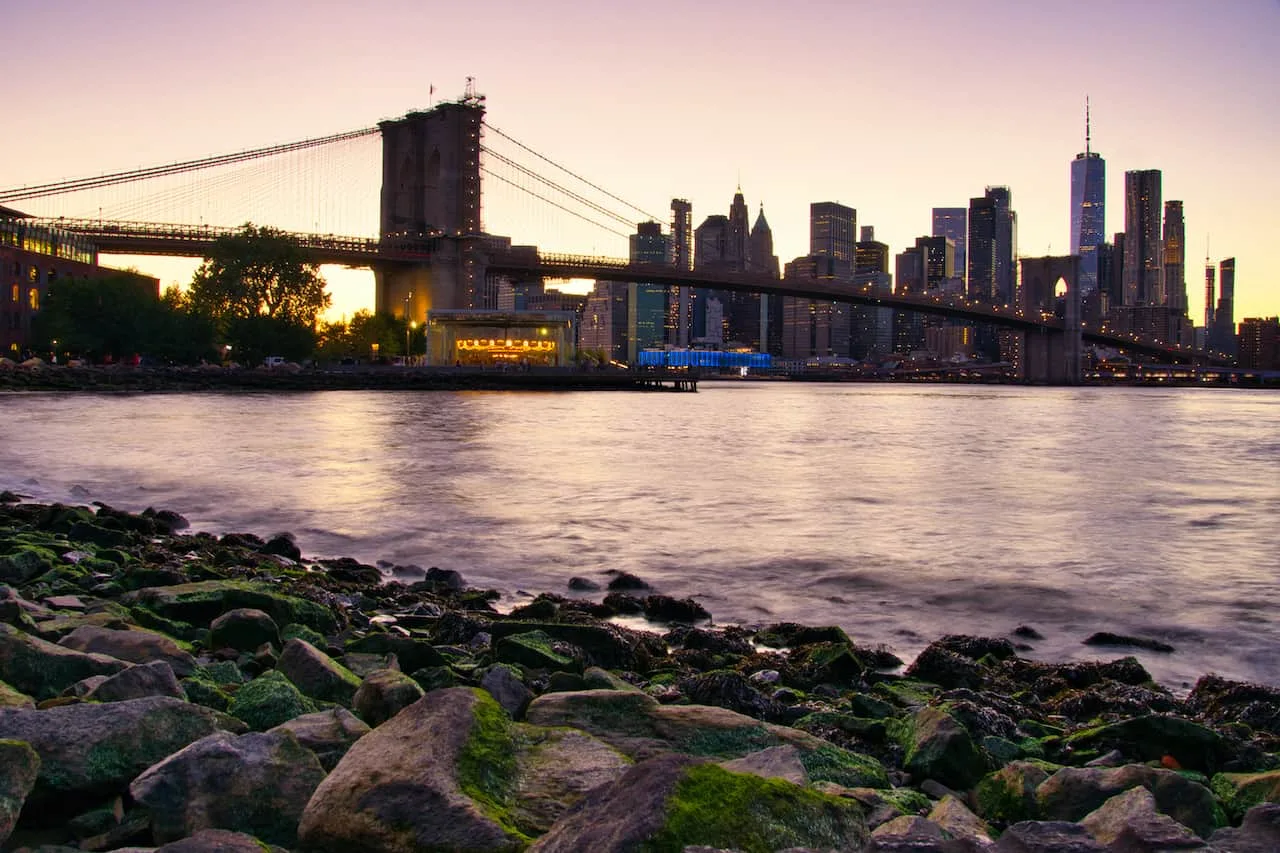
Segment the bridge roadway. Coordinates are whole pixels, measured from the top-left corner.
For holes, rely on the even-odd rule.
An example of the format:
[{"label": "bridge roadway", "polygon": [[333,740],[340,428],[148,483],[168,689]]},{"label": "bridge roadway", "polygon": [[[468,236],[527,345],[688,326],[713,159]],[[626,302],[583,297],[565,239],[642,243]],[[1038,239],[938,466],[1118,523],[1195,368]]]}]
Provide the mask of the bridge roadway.
[{"label": "bridge roadway", "polygon": [[[487,272],[520,276],[630,281],[741,292],[762,293],[912,311],[1031,332],[1064,334],[1063,321],[1051,315],[1031,316],[1009,307],[972,303],[956,297],[874,293],[869,289],[822,279],[778,279],[757,274],[696,270],[688,271],[661,264],[630,262],[623,259],[550,253],[495,252],[478,249]],[[103,253],[192,257],[206,257],[217,239],[236,235],[240,228],[60,218],[32,220],[40,224],[87,236]],[[430,236],[383,239],[289,232],[312,262],[362,267],[429,264],[434,258],[437,240],[446,239],[475,244],[477,238]],[[1105,333],[1085,326],[1081,334],[1086,341],[1177,362],[1226,363],[1214,354],[1144,338]]]},{"label": "bridge roadway", "polygon": [[[995,325],[1028,332],[1065,334],[1063,321],[1052,314],[1028,315],[1014,308],[970,302],[961,298],[918,294],[876,294],[868,287],[857,288],[849,284],[821,279],[779,279],[757,274],[716,271],[686,271],[665,265],[596,257],[540,253],[535,262],[529,255],[489,253],[485,266],[488,272],[515,275],[629,281],[755,293],[764,293],[818,300],[833,301],[921,313]],[[1210,353],[1141,337],[1116,335],[1084,326],[1082,331],[1084,341],[1171,360],[1204,363],[1219,361]]]}]

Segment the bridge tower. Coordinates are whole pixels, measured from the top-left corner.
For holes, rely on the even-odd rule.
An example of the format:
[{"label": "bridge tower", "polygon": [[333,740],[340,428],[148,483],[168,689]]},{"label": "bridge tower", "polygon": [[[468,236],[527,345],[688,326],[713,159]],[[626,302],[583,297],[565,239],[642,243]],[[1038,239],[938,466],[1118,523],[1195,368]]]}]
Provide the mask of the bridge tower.
[{"label": "bridge tower", "polygon": [[1033,317],[1044,311],[1052,313],[1056,308],[1058,281],[1065,283],[1063,332],[1047,330],[1022,333],[1020,366],[1023,379],[1061,384],[1077,384],[1081,381],[1083,350],[1080,285],[1081,256],[1076,255],[1020,258],[1020,282],[1017,289],[1017,305],[1027,316]]},{"label": "bridge tower", "polygon": [[469,85],[466,97],[379,124],[383,142],[383,171],[380,212],[380,237],[390,240],[420,241],[432,251],[432,261],[412,266],[385,265],[376,270],[376,310],[422,322],[430,309],[475,307],[476,285],[464,238],[482,233],[480,160],[484,97],[473,93]]}]

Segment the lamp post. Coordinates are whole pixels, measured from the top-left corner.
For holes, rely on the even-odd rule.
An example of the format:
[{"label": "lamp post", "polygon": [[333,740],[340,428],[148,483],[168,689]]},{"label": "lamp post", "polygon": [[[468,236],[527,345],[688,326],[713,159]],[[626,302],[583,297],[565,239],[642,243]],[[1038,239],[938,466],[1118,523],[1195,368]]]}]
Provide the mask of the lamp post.
[{"label": "lamp post", "polygon": [[411,337],[412,331],[416,329],[416,321],[410,321],[406,327],[406,345],[405,349],[406,355],[406,366],[408,366],[408,360],[411,354]]},{"label": "lamp post", "polygon": [[58,342],[55,338],[51,341],[52,347],[52,363],[57,365],[58,361]]},{"label": "lamp post", "polygon": [[410,354],[410,341],[411,329],[410,310],[413,291],[409,290],[407,293],[405,300],[404,318],[406,325],[405,363],[407,367]]}]

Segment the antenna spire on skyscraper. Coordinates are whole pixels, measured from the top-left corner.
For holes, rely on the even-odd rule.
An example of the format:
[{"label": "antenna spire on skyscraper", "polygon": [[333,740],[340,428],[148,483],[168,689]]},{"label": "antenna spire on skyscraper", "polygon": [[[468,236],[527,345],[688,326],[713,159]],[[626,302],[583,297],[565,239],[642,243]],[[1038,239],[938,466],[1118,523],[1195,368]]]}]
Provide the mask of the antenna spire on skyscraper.
[{"label": "antenna spire on skyscraper", "polygon": [[1086,156],[1091,152],[1091,129],[1089,96],[1086,94]]}]

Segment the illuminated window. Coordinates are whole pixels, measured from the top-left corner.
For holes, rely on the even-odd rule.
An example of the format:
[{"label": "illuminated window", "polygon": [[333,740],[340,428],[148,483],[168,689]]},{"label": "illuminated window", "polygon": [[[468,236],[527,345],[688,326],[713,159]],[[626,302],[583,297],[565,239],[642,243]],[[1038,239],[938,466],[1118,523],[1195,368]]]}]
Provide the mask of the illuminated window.
[{"label": "illuminated window", "polygon": [[40,302],[39,295],[39,290],[35,288],[31,288],[28,292],[28,300],[29,306],[32,311],[38,311]]},{"label": "illuminated window", "polygon": [[29,268],[28,275],[29,281],[34,282],[38,281],[39,274],[38,269],[34,264]]},{"label": "illuminated window", "polygon": [[15,303],[20,302],[20,286],[17,284],[13,284],[11,291],[11,301]]}]

